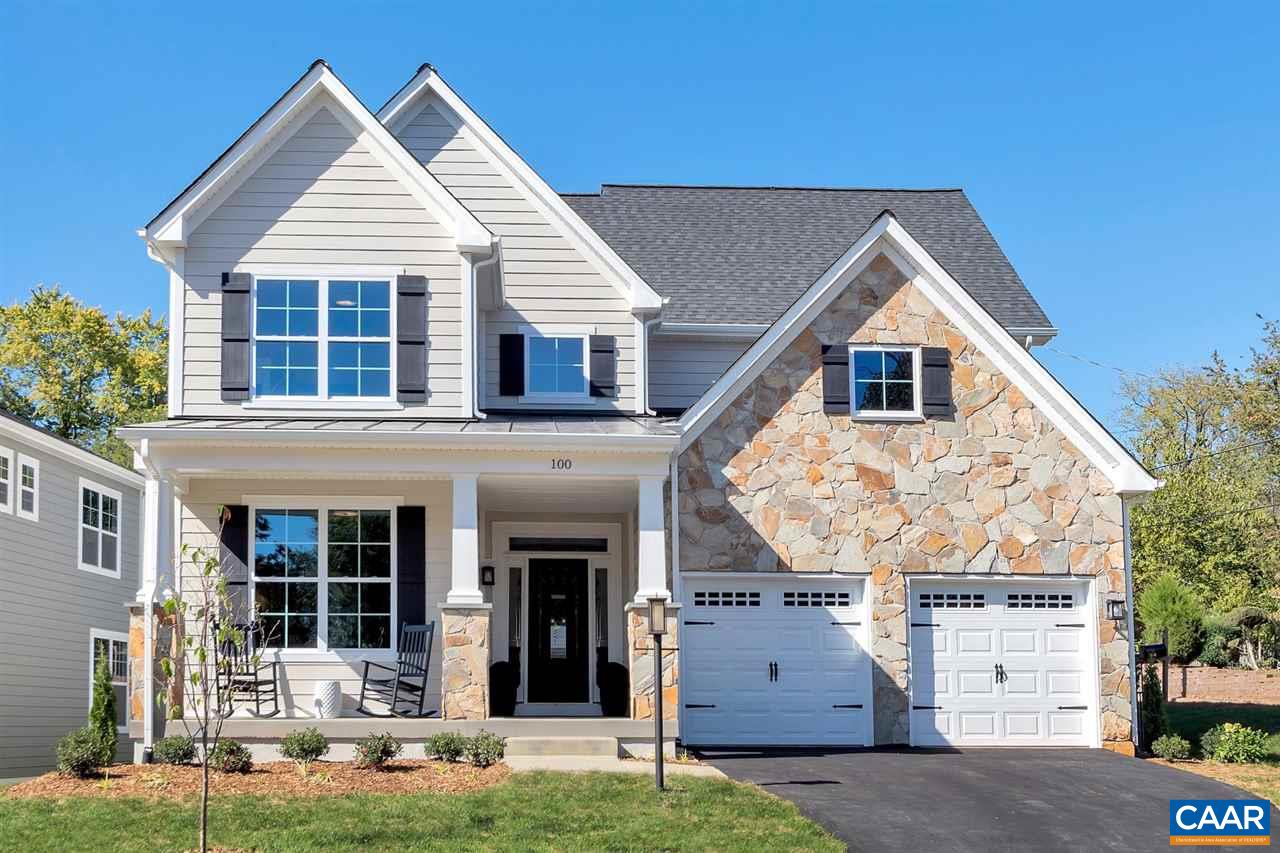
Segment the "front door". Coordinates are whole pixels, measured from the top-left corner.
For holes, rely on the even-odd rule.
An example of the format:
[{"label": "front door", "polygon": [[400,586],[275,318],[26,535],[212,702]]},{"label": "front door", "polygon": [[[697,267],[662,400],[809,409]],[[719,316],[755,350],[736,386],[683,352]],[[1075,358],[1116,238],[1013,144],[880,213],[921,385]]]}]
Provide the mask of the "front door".
[{"label": "front door", "polygon": [[588,561],[579,559],[531,559],[529,563],[530,587],[528,692],[530,703],[584,703],[589,701],[588,623]]}]

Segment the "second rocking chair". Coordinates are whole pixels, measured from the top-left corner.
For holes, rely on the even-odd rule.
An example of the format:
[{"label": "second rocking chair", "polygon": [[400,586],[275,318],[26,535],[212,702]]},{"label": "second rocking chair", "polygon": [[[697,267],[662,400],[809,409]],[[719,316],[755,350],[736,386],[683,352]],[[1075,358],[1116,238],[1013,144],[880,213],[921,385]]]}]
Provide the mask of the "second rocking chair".
[{"label": "second rocking chair", "polygon": [[[403,625],[395,667],[365,660],[358,711],[370,716],[420,717],[433,715],[436,711],[424,712],[431,652],[435,622],[422,625]],[[389,713],[377,713],[366,708],[366,697],[388,705]]]}]

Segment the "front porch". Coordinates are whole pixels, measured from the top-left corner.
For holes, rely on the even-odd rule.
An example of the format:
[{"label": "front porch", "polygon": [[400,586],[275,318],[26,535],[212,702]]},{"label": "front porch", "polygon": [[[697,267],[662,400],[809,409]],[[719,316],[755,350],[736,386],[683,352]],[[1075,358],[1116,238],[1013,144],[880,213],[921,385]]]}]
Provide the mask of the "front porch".
[{"label": "front porch", "polygon": [[[151,600],[159,605],[165,588],[182,588],[183,575],[172,556],[182,547],[219,552],[231,586],[241,598],[243,617],[261,620],[271,638],[262,659],[275,664],[280,714],[258,718],[242,705],[224,722],[224,735],[265,747],[295,728],[315,725],[339,746],[376,731],[391,731],[413,748],[435,732],[487,730],[508,737],[608,737],[652,754],[653,651],[639,604],[655,593],[670,598],[665,488],[670,459],[663,443],[603,453],[599,447],[575,448],[572,436],[559,436],[563,447],[553,451],[507,448],[501,452],[439,448],[291,447],[289,453],[235,441],[150,443],[146,533],[156,572]],[[365,661],[395,666],[400,625],[435,623],[422,717],[374,717],[357,710]],[[144,699],[154,693],[155,656],[140,655],[132,668],[132,726],[145,744],[164,735],[163,713]],[[662,676],[669,742],[676,736],[677,670],[674,607]],[[135,649],[155,649],[164,629],[140,600],[134,607]],[[337,718],[322,718],[315,697],[325,682],[337,682],[342,695]],[[239,543],[220,520],[227,509],[244,520]],[[367,709],[381,715],[387,707],[369,701]]]}]

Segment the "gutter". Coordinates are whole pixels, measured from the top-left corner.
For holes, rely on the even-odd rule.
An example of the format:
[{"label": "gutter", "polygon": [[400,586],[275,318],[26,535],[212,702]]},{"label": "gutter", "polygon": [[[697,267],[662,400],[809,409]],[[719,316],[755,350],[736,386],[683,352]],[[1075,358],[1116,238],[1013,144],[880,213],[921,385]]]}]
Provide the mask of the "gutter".
[{"label": "gutter", "polygon": [[755,339],[765,332],[771,324],[672,323],[664,321],[656,334],[666,336],[714,337],[732,339]]}]

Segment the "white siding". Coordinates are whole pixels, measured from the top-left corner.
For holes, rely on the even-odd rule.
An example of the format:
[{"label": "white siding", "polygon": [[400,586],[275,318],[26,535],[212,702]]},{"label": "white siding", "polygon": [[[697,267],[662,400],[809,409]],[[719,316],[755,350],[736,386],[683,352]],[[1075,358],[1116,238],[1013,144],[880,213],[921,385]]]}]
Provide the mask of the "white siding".
[{"label": "white siding", "polygon": [[518,408],[518,399],[498,397],[498,342],[500,334],[518,332],[523,324],[593,327],[596,334],[616,336],[618,351],[618,399],[608,401],[593,399],[589,406],[635,411],[635,328],[626,299],[542,216],[519,188],[511,183],[475,144],[444,116],[449,108],[432,100],[398,132],[402,143],[485,225],[502,239],[506,306],[485,316],[482,361],[484,395],[489,408]]},{"label": "white siding", "polygon": [[185,255],[185,358],[183,384],[185,414],[242,414],[239,404],[226,404],[220,400],[220,275],[243,263],[285,274],[298,267],[357,273],[362,266],[390,267],[428,277],[428,398],[425,405],[406,408],[404,416],[455,416],[461,399],[460,261],[450,235],[369,152],[334,115],[337,105],[321,110],[299,127],[283,130],[291,136],[203,221],[190,237]]},{"label": "white siding", "polygon": [[650,406],[655,409],[680,409],[690,407],[751,344],[751,340],[731,340],[678,337],[653,337],[650,342]]}]

